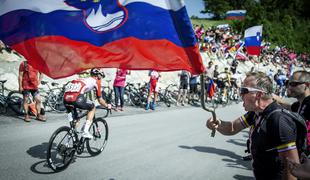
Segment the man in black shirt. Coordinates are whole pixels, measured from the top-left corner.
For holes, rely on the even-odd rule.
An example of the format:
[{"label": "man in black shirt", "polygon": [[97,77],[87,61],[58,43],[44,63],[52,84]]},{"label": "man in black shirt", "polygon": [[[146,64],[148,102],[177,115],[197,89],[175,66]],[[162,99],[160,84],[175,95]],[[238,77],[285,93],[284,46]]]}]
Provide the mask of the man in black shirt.
[{"label": "man in black shirt", "polygon": [[279,97],[275,95],[273,95],[274,99],[281,105],[285,108],[294,112],[296,112],[302,116],[305,120],[308,128],[308,150],[307,155],[309,155],[310,151],[310,72],[304,71],[295,71],[289,80],[287,91],[287,93],[288,97],[292,97],[298,99],[296,100],[299,100],[292,104],[292,105],[284,101]]},{"label": "man in black shirt", "polygon": [[294,162],[299,163],[299,158],[296,143],[296,126],[293,120],[286,114],[279,112],[272,112],[277,109],[281,109],[281,106],[272,100],[272,80],[262,72],[253,72],[248,74],[243,83],[243,87],[241,87],[240,93],[242,97],[244,107],[247,113],[234,121],[223,121],[219,119],[214,121],[212,118],[208,119],[207,126],[210,129],[215,129],[224,135],[234,135],[246,128],[251,126],[250,133],[250,150],[252,155],[253,161],[252,165],[255,178],[258,180],[293,179],[297,179],[285,168],[287,163],[286,158]]}]

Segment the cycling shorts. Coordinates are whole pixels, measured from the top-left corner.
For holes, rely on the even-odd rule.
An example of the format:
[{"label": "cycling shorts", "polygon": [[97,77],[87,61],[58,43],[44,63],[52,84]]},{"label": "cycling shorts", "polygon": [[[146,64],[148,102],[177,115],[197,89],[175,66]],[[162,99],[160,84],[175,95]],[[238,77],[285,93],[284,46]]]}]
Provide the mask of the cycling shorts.
[{"label": "cycling shorts", "polygon": [[226,81],[224,81],[218,80],[217,83],[218,88],[225,88],[229,86],[228,82]]},{"label": "cycling shorts", "polygon": [[70,112],[72,109],[72,105],[74,108],[83,109],[81,110],[86,110],[90,111],[91,110],[95,107],[94,103],[88,103],[86,97],[83,96],[85,95],[78,95],[78,96],[75,101],[71,102],[68,102],[64,100],[64,104],[67,110],[67,112]]}]

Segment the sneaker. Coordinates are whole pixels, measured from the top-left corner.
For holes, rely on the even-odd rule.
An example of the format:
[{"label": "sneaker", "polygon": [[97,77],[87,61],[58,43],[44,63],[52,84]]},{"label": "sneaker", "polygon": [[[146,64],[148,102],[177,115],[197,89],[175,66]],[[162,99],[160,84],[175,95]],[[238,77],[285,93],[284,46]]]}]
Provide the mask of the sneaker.
[{"label": "sneaker", "polygon": [[43,115],[39,114],[36,119],[40,121],[45,122],[46,120],[46,119]]},{"label": "sneaker", "polygon": [[145,109],[145,110],[149,110],[150,108],[150,103],[147,103]]},{"label": "sneaker", "polygon": [[82,137],[86,138],[91,139],[93,138],[92,134],[87,131],[88,132],[83,132],[82,135]]},{"label": "sneaker", "polygon": [[117,113],[118,112],[118,108],[117,107],[114,109]]},{"label": "sneaker", "polygon": [[155,103],[153,101],[151,104],[151,109],[154,110],[155,110]]},{"label": "sneaker", "polygon": [[24,120],[26,122],[30,122],[31,120],[30,116],[29,115],[25,115]]},{"label": "sneaker", "polygon": [[120,111],[124,111],[124,108],[122,107],[121,106]]}]

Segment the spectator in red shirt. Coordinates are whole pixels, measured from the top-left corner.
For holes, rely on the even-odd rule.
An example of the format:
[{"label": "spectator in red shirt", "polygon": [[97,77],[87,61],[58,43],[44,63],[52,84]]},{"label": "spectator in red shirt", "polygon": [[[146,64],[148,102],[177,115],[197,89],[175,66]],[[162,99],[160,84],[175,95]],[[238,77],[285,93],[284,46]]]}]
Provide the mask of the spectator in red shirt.
[{"label": "spectator in red shirt", "polygon": [[19,67],[19,78],[18,76],[19,84],[19,91],[23,94],[24,102],[23,100],[23,105],[25,113],[25,117],[23,121],[28,122],[32,121],[28,113],[29,111],[29,102],[33,102],[34,100],[37,113],[37,120],[44,121],[46,120],[44,116],[40,113],[41,111],[41,100],[40,95],[38,89],[38,87],[43,77],[43,75],[37,70],[32,67],[27,61],[22,61]]}]

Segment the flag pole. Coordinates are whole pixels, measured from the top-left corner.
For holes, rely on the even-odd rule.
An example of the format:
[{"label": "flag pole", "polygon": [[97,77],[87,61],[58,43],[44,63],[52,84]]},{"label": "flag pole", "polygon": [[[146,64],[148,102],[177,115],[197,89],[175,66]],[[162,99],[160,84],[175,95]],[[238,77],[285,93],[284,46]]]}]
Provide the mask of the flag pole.
[{"label": "flag pole", "polygon": [[[216,122],[216,115],[215,110],[214,108],[210,108],[206,106],[205,101],[206,100],[205,93],[206,95],[205,91],[205,87],[204,86],[206,77],[205,73],[202,73],[200,76],[200,86],[201,92],[200,96],[201,100],[201,105],[203,109],[211,113],[214,121]],[[216,132],[216,129],[212,129],[211,136],[212,137],[214,137]]]}]

